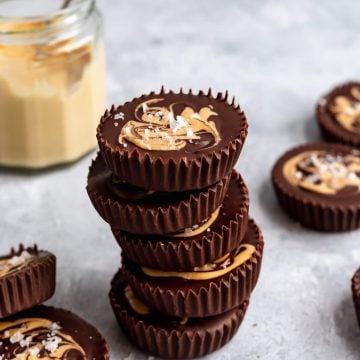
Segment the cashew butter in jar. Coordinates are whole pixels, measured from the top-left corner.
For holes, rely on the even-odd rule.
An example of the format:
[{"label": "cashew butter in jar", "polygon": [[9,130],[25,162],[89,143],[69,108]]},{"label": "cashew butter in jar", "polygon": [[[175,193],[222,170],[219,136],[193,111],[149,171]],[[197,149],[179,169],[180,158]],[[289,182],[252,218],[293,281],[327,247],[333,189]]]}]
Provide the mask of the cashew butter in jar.
[{"label": "cashew butter in jar", "polygon": [[96,143],[95,132],[97,124],[105,106],[105,90],[104,51],[102,39],[102,18],[95,6],[94,0],[1,0],[0,5],[0,165],[33,168],[40,168],[74,161],[95,147]]}]

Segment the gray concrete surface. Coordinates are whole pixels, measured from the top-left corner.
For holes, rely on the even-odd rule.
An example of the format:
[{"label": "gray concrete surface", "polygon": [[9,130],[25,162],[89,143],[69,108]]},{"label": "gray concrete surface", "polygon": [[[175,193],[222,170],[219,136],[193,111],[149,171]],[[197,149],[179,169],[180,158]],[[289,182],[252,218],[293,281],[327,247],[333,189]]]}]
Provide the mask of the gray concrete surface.
[{"label": "gray concrete surface", "polygon": [[[99,6],[105,15],[108,71],[109,102],[118,103],[161,86],[176,89],[180,87],[198,89],[211,87],[216,90],[227,90],[238,99],[248,116],[251,129],[238,166],[248,184],[251,194],[251,212],[264,232],[266,247],[261,278],[251,300],[251,305],[240,331],[228,346],[208,357],[216,360],[243,359],[289,360],[333,359],[354,360],[360,357],[360,334],[355,320],[350,291],[350,278],[360,263],[360,232],[326,235],[306,230],[287,218],[277,206],[269,180],[270,169],[277,157],[286,149],[296,144],[319,139],[313,116],[315,102],[322,93],[340,81],[360,77],[360,44],[359,19],[360,3],[356,1],[281,1],[151,0],[101,0]],[[119,250],[107,225],[98,216],[88,200],[85,189],[87,171],[91,155],[72,166],[35,175],[0,170],[0,250],[5,253],[11,245],[21,242],[31,244],[35,242],[57,254],[59,267],[57,293],[49,303],[73,310],[97,326],[109,341],[113,360],[140,360],[149,358],[128,343],[117,326],[107,299],[110,279],[119,266]]]}]

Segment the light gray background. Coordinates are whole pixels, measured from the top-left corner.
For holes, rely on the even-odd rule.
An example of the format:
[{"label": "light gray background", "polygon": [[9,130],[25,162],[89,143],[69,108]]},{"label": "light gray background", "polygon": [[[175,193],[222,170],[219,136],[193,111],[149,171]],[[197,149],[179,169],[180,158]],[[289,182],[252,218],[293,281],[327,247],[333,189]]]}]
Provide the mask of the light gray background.
[{"label": "light gray background", "polygon": [[[228,89],[238,100],[248,115],[250,131],[238,166],[249,186],[251,195],[251,212],[264,232],[266,247],[261,278],[251,300],[251,305],[240,331],[229,345],[212,355],[208,359],[266,359],[270,360],[327,359],[358,359],[360,350],[359,331],[356,324],[350,292],[350,278],[360,263],[359,232],[325,235],[303,229],[284,215],[277,206],[269,180],[270,169],[277,157],[289,147],[319,138],[313,115],[315,102],[322,93],[339,82],[360,76],[360,62],[359,1],[326,1],[196,0],[134,0],[128,1],[102,0],[99,5],[106,19],[109,102],[118,103],[164,85],[175,90],[181,87],[198,89],[211,87],[217,91]],[[110,279],[119,266],[119,250],[107,226],[92,208],[85,191],[87,170],[91,157],[87,156],[74,166],[35,175],[27,175],[0,170],[0,250],[5,253],[11,245],[21,242],[31,244],[35,242],[58,255],[58,281],[56,294],[50,303],[73,310],[96,325],[109,341],[113,359],[148,359],[147,355],[139,353],[125,340],[114,319],[107,297]]]}]

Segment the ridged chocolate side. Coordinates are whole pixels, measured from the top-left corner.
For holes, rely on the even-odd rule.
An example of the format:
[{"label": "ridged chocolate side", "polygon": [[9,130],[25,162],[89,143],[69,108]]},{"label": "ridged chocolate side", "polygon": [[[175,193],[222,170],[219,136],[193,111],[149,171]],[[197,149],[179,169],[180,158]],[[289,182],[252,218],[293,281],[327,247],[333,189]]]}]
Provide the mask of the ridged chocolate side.
[{"label": "ridged chocolate side", "polygon": [[316,107],[316,115],[317,121],[323,136],[326,141],[333,142],[338,142],[355,147],[360,148],[360,134],[353,133],[345,129],[332,118],[328,112],[328,101],[338,95],[340,95],[348,88],[354,86],[360,86],[360,84],[356,82],[349,82],[333,89],[332,91],[321,98]]},{"label": "ridged chocolate side", "polygon": [[123,274],[125,279],[140,299],[146,303],[150,308],[155,310],[160,313],[180,317],[202,317],[213,316],[230,310],[238,306],[245,300],[250,298],[251,293],[255,287],[260,273],[264,243],[260,230],[254,222],[250,220],[249,227],[256,237],[256,250],[249,260],[225,275],[214,279],[203,281],[197,281],[183,280],[178,282],[179,286],[169,288],[163,284],[161,277],[156,281],[150,282],[148,277],[139,275],[139,271],[133,272],[134,268],[128,261],[123,260]]},{"label": "ridged chocolate side", "polygon": [[[185,155],[182,159],[178,161],[173,158],[163,159],[160,157],[152,157],[150,151],[143,155],[136,149],[130,152],[119,146],[115,148],[110,145],[102,135],[102,127],[105,122],[117,112],[121,107],[117,108],[113,107],[102,116],[97,132],[97,137],[99,145],[100,151],[109,168],[114,173],[123,181],[140,187],[162,191],[174,192],[195,189],[201,189],[209,186],[219,181],[229,173],[234,166],[239,156],[247,134],[247,121],[244,113],[239,106],[235,104],[234,98],[230,104],[228,101],[228,94],[218,93],[216,100],[220,102],[229,103],[229,111],[235,112],[239,121],[243,123],[240,133],[231,141],[225,147],[206,154],[200,152],[197,158],[190,160]],[[206,96],[201,90],[198,96],[205,96],[212,97],[210,89]],[[158,95],[162,95],[166,94],[163,88]],[[155,95],[154,91],[149,95]]]},{"label": "ridged chocolate side", "polygon": [[229,200],[229,196],[235,196],[238,201],[232,219],[227,223],[223,223],[221,231],[217,232],[212,230],[209,232],[205,231],[201,237],[191,238],[174,238],[169,237],[155,241],[149,240],[148,238],[126,233],[119,230],[113,230],[113,234],[121,247],[124,255],[136,263],[148,267],[166,270],[177,270],[190,269],[197,266],[201,266],[225,255],[233,250],[240,244],[244,237],[248,226],[248,214],[249,200],[248,191],[244,182],[239,173],[233,172],[232,177],[236,179],[236,184],[239,189],[232,189],[234,182],[231,178],[227,195],[225,197],[224,204]]},{"label": "ridged chocolate side", "polygon": [[293,191],[290,191],[278,168],[282,163],[284,158],[291,152],[304,151],[311,150],[313,146],[328,146],[335,149],[352,151],[352,148],[342,144],[324,143],[310,144],[300,146],[290,150],[281,157],[274,166],[272,173],[272,182],[279,204],[289,216],[304,226],[318,231],[335,232],[354,230],[360,228],[360,203],[346,204],[339,201],[335,201],[330,204],[328,199],[327,202],[316,199],[310,196],[300,196]]},{"label": "ridged chocolate side", "polygon": [[20,254],[23,250],[34,251],[45,254],[40,258],[30,262],[24,267],[18,270],[11,272],[7,275],[0,277],[0,318],[4,318],[32,307],[40,304],[47,300],[54,294],[56,281],[56,258],[53,254],[46,252],[38,251],[36,247],[24,249],[21,245],[19,251],[11,253],[14,255]]},{"label": "ridged chocolate side", "polygon": [[355,310],[359,325],[360,327],[360,268],[359,268],[354,275],[352,279],[352,291]]},{"label": "ridged chocolate side", "polygon": [[[215,184],[197,193],[189,192],[188,198],[174,205],[160,206],[150,209],[142,204],[121,202],[116,199],[93,190],[87,185],[87,191],[93,205],[101,217],[114,229],[118,229],[132,233],[141,234],[161,234],[174,233],[183,230],[201,222],[206,219],[220,206],[224,199],[229,184],[230,174],[226,174],[228,175]],[[89,173],[91,176],[96,159],[90,168]],[[168,197],[172,197],[171,192]]]},{"label": "ridged chocolate side", "polygon": [[230,341],[238,329],[245,315],[246,310],[248,306],[248,301],[245,301],[241,306],[231,310],[229,312],[210,318],[198,319],[196,325],[174,325],[162,326],[158,324],[153,324],[143,320],[139,316],[135,316],[125,305],[119,302],[113,290],[109,294],[112,307],[115,315],[125,335],[138,347],[142,350],[153,355],[171,359],[191,359],[204,356],[217,350]]}]

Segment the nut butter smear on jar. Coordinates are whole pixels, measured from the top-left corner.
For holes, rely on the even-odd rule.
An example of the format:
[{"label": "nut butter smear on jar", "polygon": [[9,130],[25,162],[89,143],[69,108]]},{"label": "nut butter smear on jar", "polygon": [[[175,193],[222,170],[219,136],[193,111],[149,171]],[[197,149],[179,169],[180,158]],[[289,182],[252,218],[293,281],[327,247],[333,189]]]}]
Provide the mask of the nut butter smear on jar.
[{"label": "nut butter smear on jar", "polygon": [[0,2],[0,165],[37,168],[75,161],[96,146],[94,134],[99,118],[105,106],[105,79],[104,50],[102,40],[102,18],[95,6],[94,0],[5,0]]}]

